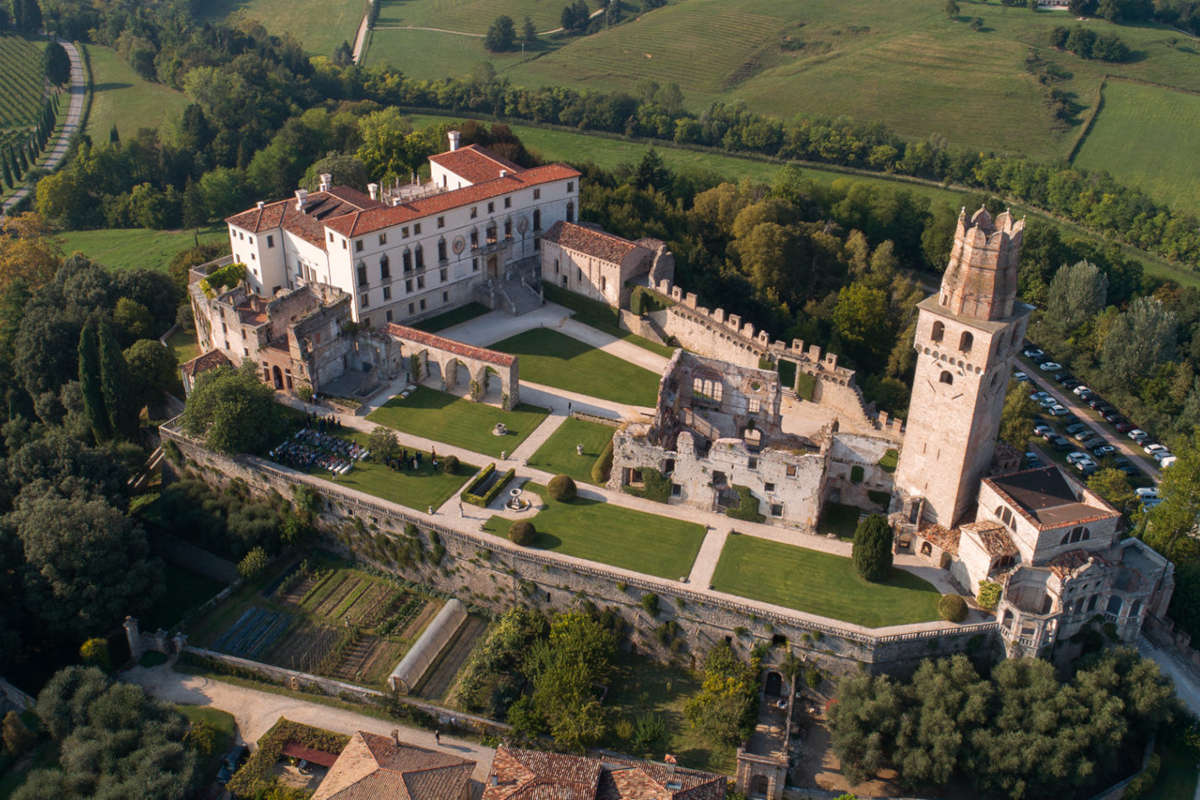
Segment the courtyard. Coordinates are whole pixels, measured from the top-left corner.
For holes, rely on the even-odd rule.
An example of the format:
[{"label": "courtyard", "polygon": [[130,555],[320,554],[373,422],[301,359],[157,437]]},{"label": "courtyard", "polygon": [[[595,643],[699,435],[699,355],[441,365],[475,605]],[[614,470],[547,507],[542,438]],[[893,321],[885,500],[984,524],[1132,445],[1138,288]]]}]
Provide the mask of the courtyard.
[{"label": "courtyard", "polygon": [[521,379],[609,401],[647,407],[655,406],[660,377],[651,371],[627,362],[583,342],[549,329],[537,328],[494,343],[490,348],[519,356]]},{"label": "courtyard", "polygon": [[859,577],[849,558],[732,532],[723,548],[711,584],[715,590],[869,627],[881,627],[938,620],[936,607],[940,594],[931,584],[905,571],[894,569],[889,579],[882,583],[870,583]]},{"label": "courtyard", "polygon": [[[368,415],[367,419],[402,432],[422,437],[498,458],[502,452],[511,454],[519,445],[547,416],[548,410],[523,403],[509,412],[492,405],[474,402],[421,385],[407,399],[396,396]],[[508,434],[501,436],[492,435],[497,422],[507,426]]]},{"label": "courtyard", "polygon": [[[647,513],[583,497],[562,503],[547,498],[545,487],[527,482],[523,489],[538,495],[546,506],[531,519],[537,531],[533,547],[673,580],[689,574],[707,531],[699,524]],[[506,538],[512,520],[494,515],[484,526],[484,530]]]},{"label": "courtyard", "polygon": [[[528,461],[529,466],[556,474],[567,474],[577,482],[594,483],[591,474],[592,467],[606,446],[611,442],[616,426],[571,417],[564,421]],[[577,445],[582,445],[582,456],[577,449]]]}]

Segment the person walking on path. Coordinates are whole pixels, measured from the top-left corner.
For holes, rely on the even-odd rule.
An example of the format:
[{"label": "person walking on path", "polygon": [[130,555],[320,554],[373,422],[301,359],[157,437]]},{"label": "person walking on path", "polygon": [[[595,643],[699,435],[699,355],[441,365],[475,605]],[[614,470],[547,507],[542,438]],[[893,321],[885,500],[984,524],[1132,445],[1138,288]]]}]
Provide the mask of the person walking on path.
[{"label": "person walking on path", "polygon": [[440,747],[440,730],[436,728],[434,732],[435,744]]}]

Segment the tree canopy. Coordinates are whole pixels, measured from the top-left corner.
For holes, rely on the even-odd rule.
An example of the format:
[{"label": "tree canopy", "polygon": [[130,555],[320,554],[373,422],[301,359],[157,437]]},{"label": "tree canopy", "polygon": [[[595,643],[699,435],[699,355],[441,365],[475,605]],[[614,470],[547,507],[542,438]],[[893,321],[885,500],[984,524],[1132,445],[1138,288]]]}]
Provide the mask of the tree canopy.
[{"label": "tree canopy", "polygon": [[275,402],[273,390],[260,381],[254,363],[246,362],[240,368],[220,367],[201,374],[187,402],[182,420],[183,429],[190,435],[202,438],[209,447],[224,453],[262,453],[279,443],[286,425],[283,409]]},{"label": "tree canopy", "polygon": [[866,580],[876,582],[886,580],[891,573],[893,561],[893,534],[886,517],[879,514],[874,514],[859,522],[855,530],[852,553],[852,560],[857,573]]}]

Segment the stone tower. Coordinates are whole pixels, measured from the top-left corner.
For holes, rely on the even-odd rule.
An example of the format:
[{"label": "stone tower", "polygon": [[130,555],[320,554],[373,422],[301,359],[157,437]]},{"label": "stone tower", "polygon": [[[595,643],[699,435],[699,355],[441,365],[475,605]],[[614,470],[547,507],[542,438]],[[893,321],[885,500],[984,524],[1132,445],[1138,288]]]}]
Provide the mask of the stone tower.
[{"label": "stone tower", "polygon": [[1017,270],[1024,221],[1014,221],[1007,211],[994,218],[983,207],[968,220],[964,209],[958,220],[953,248],[939,294],[921,301],[914,344],[918,354],[904,442],[895,479],[903,513],[911,524],[923,519],[949,527],[955,525],[972,509],[982,477],[986,476],[993,454],[1014,355],[1020,350],[1031,308],[1016,300]]}]

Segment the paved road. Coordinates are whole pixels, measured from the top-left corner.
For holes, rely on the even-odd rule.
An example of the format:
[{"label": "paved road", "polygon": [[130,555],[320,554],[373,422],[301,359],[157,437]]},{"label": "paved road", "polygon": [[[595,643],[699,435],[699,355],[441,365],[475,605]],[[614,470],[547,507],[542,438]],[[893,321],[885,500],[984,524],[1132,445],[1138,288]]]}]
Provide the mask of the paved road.
[{"label": "paved road", "polygon": [[122,674],[122,680],[143,686],[153,697],[176,704],[210,706],[233,714],[243,743],[254,744],[280,717],[346,734],[352,734],[360,730],[387,736],[398,728],[402,740],[415,745],[442,750],[477,762],[472,777],[481,782],[486,780],[495,750],[467,741],[443,735],[440,746],[436,743],[432,732],[290,696],[252,689],[200,676],[176,673],[168,664],[150,669],[136,667]]},{"label": "paved road", "polygon": [[1067,392],[1034,363],[1019,357],[1018,362],[1024,371],[1039,388],[1046,391],[1093,430],[1129,458],[1157,484],[1161,479],[1161,473],[1154,460],[1146,456],[1143,450],[1124,435],[1116,431],[1112,426],[1091,416],[1094,412],[1076,396],[1071,392]]},{"label": "paved road", "polygon": [[[47,159],[39,166],[48,171],[54,171],[63,163],[69,151],[71,142],[79,130],[86,93],[86,83],[81,56],[73,43],[59,40],[66,51],[71,63],[71,84],[69,92],[70,98],[66,117],[54,144],[50,150]],[[26,185],[19,188],[0,206],[0,219],[4,218],[9,210],[33,191],[33,186]]]}]

